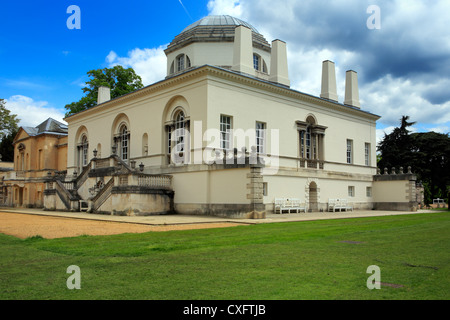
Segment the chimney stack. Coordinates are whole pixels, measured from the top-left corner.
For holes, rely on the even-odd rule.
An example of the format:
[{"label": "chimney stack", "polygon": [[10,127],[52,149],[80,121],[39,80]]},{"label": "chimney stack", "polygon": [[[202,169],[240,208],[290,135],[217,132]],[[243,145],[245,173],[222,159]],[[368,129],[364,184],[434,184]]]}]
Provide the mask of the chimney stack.
[{"label": "chimney stack", "polygon": [[110,89],[109,87],[104,86],[100,86],[98,89],[98,95],[97,104],[100,104],[108,101],[111,100]]},{"label": "chimney stack", "polygon": [[356,72],[352,70],[348,70],[346,73],[346,80],[345,97],[344,104],[359,108],[360,108],[359,95],[358,85],[357,74]]},{"label": "chimney stack", "polygon": [[252,30],[244,26],[241,25],[235,28],[234,46],[233,63],[232,70],[239,72],[246,73],[254,76],[255,72],[253,66],[253,49]]},{"label": "chimney stack", "polygon": [[320,97],[323,98],[338,102],[335,69],[335,64],[331,61],[327,60],[323,61],[322,72],[322,87]]},{"label": "chimney stack", "polygon": [[273,41],[272,40],[271,60],[270,73],[269,77],[269,81],[278,83],[290,87],[290,82],[288,72],[287,54],[286,43],[283,41],[277,39]]}]

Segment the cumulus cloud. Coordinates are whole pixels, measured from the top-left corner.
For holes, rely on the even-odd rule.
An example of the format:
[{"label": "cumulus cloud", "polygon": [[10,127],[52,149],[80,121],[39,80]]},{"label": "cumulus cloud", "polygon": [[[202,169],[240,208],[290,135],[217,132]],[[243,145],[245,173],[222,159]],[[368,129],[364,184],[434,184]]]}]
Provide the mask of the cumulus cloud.
[{"label": "cumulus cloud", "polygon": [[146,48],[142,49],[138,48],[131,50],[126,57],[120,57],[113,51],[110,52],[106,58],[106,62],[108,63],[108,67],[112,67],[116,65],[120,65],[124,67],[132,67],[136,73],[141,76],[144,85],[149,85],[165,78],[167,70],[166,69],[166,58],[164,50],[168,45],[164,45],[157,48]]},{"label": "cumulus cloud", "polygon": [[54,108],[49,106],[47,101],[36,101],[29,97],[21,95],[14,95],[7,99],[6,100],[6,107],[10,110],[12,114],[17,114],[19,119],[20,119],[19,126],[25,126],[34,127],[38,125],[49,118],[52,118],[63,123],[67,123],[63,120],[64,116],[60,109]]},{"label": "cumulus cloud", "polygon": [[237,18],[241,17],[242,13],[241,9],[240,2],[239,0],[210,0],[207,5],[208,10],[210,15],[230,15]]},{"label": "cumulus cloud", "polygon": [[[303,1],[285,0],[282,5],[274,6],[272,0],[209,0],[208,5],[209,14],[231,14],[252,24],[270,41],[276,38],[287,41],[289,71],[292,88],[314,95],[320,95],[320,81],[322,61],[328,59],[336,62],[336,72],[339,101],[344,101],[345,71],[351,69],[357,71],[359,84],[361,104],[363,109],[382,116],[379,121],[384,127],[397,126],[402,115],[409,115],[411,120],[426,126],[444,130],[450,126],[450,37],[446,12],[450,12],[450,2],[418,0],[407,1],[399,0],[387,0],[367,1],[355,0],[317,1],[307,0]],[[371,14],[366,10],[372,3],[380,7],[381,29],[369,29],[366,24]]]}]

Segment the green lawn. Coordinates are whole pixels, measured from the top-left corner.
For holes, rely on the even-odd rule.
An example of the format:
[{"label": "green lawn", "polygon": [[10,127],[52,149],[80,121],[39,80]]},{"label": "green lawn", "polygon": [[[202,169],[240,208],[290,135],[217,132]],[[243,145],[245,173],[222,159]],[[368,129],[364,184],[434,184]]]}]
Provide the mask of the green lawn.
[{"label": "green lawn", "polygon": [[[423,214],[305,222],[277,223],[226,228],[104,236],[86,236],[50,240],[37,237],[24,240],[0,234],[0,299],[90,299],[225,300],[291,300],[316,299],[450,299],[450,215],[447,211]],[[403,286],[397,288],[386,286],[370,291],[365,283],[370,274],[365,272],[370,265],[379,266],[381,273],[381,282]],[[69,265],[78,265],[81,271],[81,290],[69,290],[65,284],[69,276],[66,272]]]}]

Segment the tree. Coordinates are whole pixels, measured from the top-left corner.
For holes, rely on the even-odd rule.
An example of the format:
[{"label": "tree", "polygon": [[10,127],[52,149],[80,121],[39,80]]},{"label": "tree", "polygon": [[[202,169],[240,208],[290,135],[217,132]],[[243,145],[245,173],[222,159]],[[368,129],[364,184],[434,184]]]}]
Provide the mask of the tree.
[{"label": "tree", "polygon": [[0,140],[2,140],[4,136],[10,134],[14,131],[18,131],[18,124],[20,120],[21,119],[18,119],[16,114],[11,114],[11,111],[6,108],[6,103],[4,99],[0,99]]},{"label": "tree", "polygon": [[447,189],[450,185],[450,138],[448,134],[445,134],[433,132],[427,132],[423,133],[414,133],[410,135],[412,148],[411,152],[412,156],[411,166],[413,167],[415,172],[421,180],[428,183],[432,197],[435,198],[447,198]]},{"label": "tree", "polygon": [[410,116],[403,116],[400,120],[401,124],[400,127],[396,127],[390,134],[386,134],[380,143],[377,150],[381,152],[381,156],[377,166],[382,170],[385,168],[400,167],[398,166],[407,167],[411,160],[411,143],[410,132],[407,128],[415,124],[415,122],[408,122]]},{"label": "tree", "polygon": [[381,152],[378,166],[382,172],[384,168],[390,169],[394,167],[398,168],[411,166],[413,171],[424,184],[426,193],[426,200],[429,201],[440,196],[444,196],[450,184],[450,138],[448,134],[444,134],[433,132],[412,133],[407,129],[416,122],[409,122],[409,116],[402,116],[400,127],[394,129],[391,134],[386,135],[380,143],[377,150]]},{"label": "tree", "polygon": [[0,153],[2,156],[1,161],[8,162],[13,162],[14,160],[14,150],[13,141],[18,132],[17,128],[8,134],[8,135],[4,136],[0,143]]},{"label": "tree", "polygon": [[142,80],[140,76],[136,74],[134,70],[131,68],[126,69],[119,65],[112,68],[107,68],[88,71],[87,73],[90,78],[90,80],[86,82],[86,86],[82,90],[86,95],[77,102],[73,102],[65,106],[66,111],[66,116],[69,116],[78,112],[88,109],[97,105],[98,88],[101,86],[108,86],[111,90],[111,99],[116,98],[139,89],[143,88]]}]

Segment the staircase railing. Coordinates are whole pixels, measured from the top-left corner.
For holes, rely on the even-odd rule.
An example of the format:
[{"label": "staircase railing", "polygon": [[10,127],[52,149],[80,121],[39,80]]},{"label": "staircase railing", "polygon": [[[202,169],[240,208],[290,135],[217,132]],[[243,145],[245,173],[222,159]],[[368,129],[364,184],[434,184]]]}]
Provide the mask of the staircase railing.
[{"label": "staircase railing", "polygon": [[112,188],[114,185],[114,178],[111,178],[103,188],[98,192],[96,196],[91,199],[92,203],[92,210],[97,210],[106,200],[110,195],[112,190]]}]

